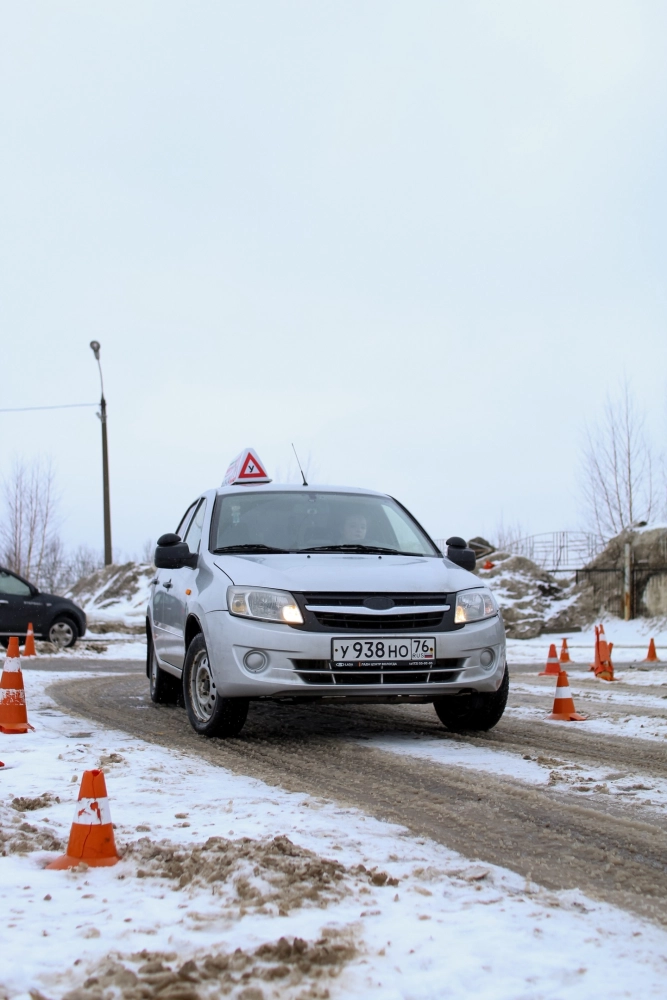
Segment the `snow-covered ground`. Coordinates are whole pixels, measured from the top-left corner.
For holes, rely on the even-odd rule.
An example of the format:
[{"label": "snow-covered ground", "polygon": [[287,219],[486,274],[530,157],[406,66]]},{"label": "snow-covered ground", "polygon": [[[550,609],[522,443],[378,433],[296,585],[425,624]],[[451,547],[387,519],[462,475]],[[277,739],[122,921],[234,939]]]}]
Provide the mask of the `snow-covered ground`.
[{"label": "snow-covered ground", "polygon": [[[42,691],[60,675],[31,670],[25,677],[33,734],[0,738],[0,756],[8,766],[0,771],[0,824],[6,853],[0,859],[0,899],[3,915],[0,997],[29,1000],[38,994],[56,999],[87,982],[77,998],[160,996],[191,1000],[228,995],[234,1000],[346,997],[411,998],[474,997],[494,1000],[524,998],[663,997],[667,971],[667,932],[576,892],[550,893],[507,870],[467,860],[443,847],[361,813],[232,774],[189,755],[164,749],[63,714]],[[66,843],[82,770],[101,766],[105,769],[117,841],[124,859],[114,868],[46,871],[44,866]],[[543,780],[539,763],[504,754],[501,766],[523,781]],[[463,766],[486,766],[481,758],[464,761],[465,751],[448,744]]]}]

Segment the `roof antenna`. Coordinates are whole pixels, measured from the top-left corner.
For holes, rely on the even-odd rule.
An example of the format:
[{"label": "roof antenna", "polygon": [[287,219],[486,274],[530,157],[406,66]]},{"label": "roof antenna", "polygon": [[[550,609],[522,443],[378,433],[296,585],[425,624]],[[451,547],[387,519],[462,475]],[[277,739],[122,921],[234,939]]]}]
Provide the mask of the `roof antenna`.
[{"label": "roof antenna", "polygon": [[299,460],[294,444],[292,442],[292,446],[297,462],[298,466],[302,476],[303,482],[303,486],[307,488],[308,484]]}]

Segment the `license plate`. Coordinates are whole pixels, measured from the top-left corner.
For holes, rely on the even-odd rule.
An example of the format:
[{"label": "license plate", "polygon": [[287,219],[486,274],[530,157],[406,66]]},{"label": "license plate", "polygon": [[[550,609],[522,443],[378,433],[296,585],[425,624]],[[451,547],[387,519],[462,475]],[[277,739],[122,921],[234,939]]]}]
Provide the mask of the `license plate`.
[{"label": "license plate", "polygon": [[435,660],[435,638],[414,637],[368,638],[359,638],[332,639],[332,661],[335,666],[366,666],[374,664],[395,665],[419,664]]}]

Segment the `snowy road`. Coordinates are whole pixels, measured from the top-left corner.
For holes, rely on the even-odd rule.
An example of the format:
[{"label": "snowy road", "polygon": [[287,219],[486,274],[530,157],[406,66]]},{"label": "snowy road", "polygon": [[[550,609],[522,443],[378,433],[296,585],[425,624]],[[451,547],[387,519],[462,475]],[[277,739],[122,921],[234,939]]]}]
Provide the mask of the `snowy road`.
[{"label": "snowy road", "polygon": [[[453,736],[443,730],[430,706],[253,705],[247,726],[239,739],[225,741],[200,739],[192,732],[182,709],[151,705],[141,667],[135,664],[136,673],[60,682],[49,691],[63,709],[144,739],[281,788],[311,794],[405,826],[467,856],[509,868],[551,889],[575,889],[667,924],[667,875],[664,815],[667,810],[667,751],[665,739],[667,672],[605,686],[575,668],[570,676],[578,708],[595,716],[589,724],[545,724],[553,695],[553,678],[539,678],[525,668],[517,675],[508,713],[494,731],[474,737]],[[107,659],[104,670],[114,669]]]}]

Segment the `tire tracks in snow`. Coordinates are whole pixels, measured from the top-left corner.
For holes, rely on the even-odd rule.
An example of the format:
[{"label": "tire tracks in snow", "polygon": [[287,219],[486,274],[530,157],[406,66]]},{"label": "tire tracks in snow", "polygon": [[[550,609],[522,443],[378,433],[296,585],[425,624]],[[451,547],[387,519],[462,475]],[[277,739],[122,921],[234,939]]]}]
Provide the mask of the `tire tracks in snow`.
[{"label": "tire tracks in snow", "polygon": [[417,734],[445,741],[454,740],[516,753],[539,753],[659,776],[667,774],[666,750],[660,743],[587,733],[584,727],[549,726],[506,716],[494,731],[465,738],[444,732],[429,706],[411,706],[253,703],[243,734],[232,740],[209,740],[193,733],[183,709],[151,704],[145,675],[138,673],[55,683],[48,691],[63,709],[158,744],[202,757],[206,761],[281,787],[336,801],[409,828],[415,834],[433,839],[471,858],[508,867],[553,890],[579,888],[588,894],[667,925],[667,838],[658,819],[645,810],[640,818],[619,801],[572,801],[572,791],[524,785],[514,779],[358,746],[360,740],[391,734]]}]

